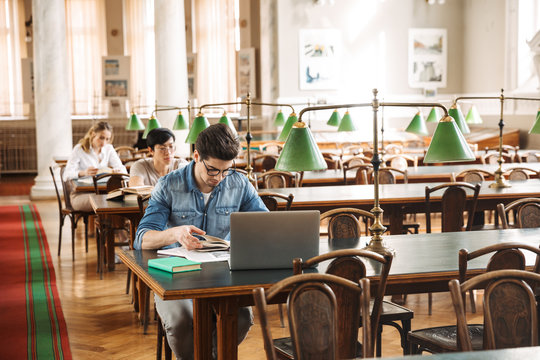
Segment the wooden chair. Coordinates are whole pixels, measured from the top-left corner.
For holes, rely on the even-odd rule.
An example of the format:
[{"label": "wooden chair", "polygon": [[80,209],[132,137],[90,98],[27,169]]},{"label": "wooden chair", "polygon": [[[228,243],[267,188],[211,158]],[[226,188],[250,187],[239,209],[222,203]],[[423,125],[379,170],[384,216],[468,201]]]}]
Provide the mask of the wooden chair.
[{"label": "wooden chair", "polygon": [[[520,162],[519,160],[519,156],[518,152],[520,148],[518,147],[520,146],[514,146],[502,144],[502,150],[503,152],[512,156],[512,162]],[[491,153],[489,152],[494,152],[498,153],[499,149],[499,146],[494,146],[490,147],[485,147],[484,149],[486,154]]]},{"label": "wooden chair", "polygon": [[343,146],[341,147],[343,156],[344,155],[350,155],[359,156],[363,155],[364,149],[364,147],[362,145],[358,144],[348,144],[350,145]]},{"label": "wooden chair", "polygon": [[[459,180],[469,183],[473,184],[482,183],[485,179],[485,177],[494,178],[495,174],[491,172],[481,169],[469,169],[461,172],[456,175],[453,172],[451,175],[451,181],[456,182]],[[473,230],[484,230],[488,229],[485,224],[485,214],[483,210],[475,212],[473,222]],[[490,225],[493,217],[493,211],[489,209],[488,216],[488,221]],[[498,220],[495,216],[495,223],[493,228],[498,228]]]},{"label": "wooden chair", "polygon": [[[369,313],[369,301],[370,297],[369,280],[363,276],[357,283],[339,276],[327,274],[301,274],[292,276],[278,282],[265,291],[261,286],[253,290],[253,295],[262,330],[265,351],[268,359],[278,359],[274,345],[278,345],[285,341],[290,342],[291,358],[298,359],[324,359],[333,360],[357,357],[357,341],[360,323],[363,327],[361,357],[372,357],[373,353],[372,342],[372,326],[370,316],[361,316]],[[287,308],[291,338],[273,340],[267,314],[267,304],[274,300],[277,295],[290,288],[287,300]]]},{"label": "wooden chair", "polygon": [[[483,164],[498,164],[498,162],[499,154],[495,152],[491,152],[481,156],[482,165]],[[504,163],[512,163],[515,155],[503,152],[502,154],[502,158]]]},{"label": "wooden chair", "polygon": [[[455,182],[442,184],[432,187],[426,186],[425,193],[426,232],[431,234],[431,203],[430,198],[432,193],[444,189],[445,190],[442,196],[441,213],[441,220],[442,232],[463,231],[463,212],[468,211],[468,219],[465,230],[470,231],[472,227],[474,213],[476,209],[477,200],[480,189],[480,184],[473,185],[465,182]],[[467,208],[467,196],[466,189],[473,190],[473,196],[469,205]]]},{"label": "wooden chair", "polygon": [[[329,245],[331,250],[340,250],[353,248],[357,246],[361,233],[360,226],[358,218],[368,218],[371,223],[374,219],[374,215],[368,211],[352,208],[337,208],[323,213],[320,218],[322,222],[328,218],[328,237]],[[398,330],[401,338],[401,345],[403,349],[403,353],[406,354],[409,348],[407,338],[407,334],[411,327],[411,321],[414,316],[414,312],[397,304],[383,300],[384,290],[382,294],[378,292],[374,300],[372,307],[378,306],[382,303],[382,308],[378,322],[376,342],[376,350],[377,356],[381,356],[382,346],[382,326],[387,325],[391,326]],[[391,264],[391,258],[389,263],[382,263],[381,274],[381,284],[385,284],[387,275]],[[300,273],[301,268],[295,267],[295,273]],[[350,280],[357,281],[354,277],[346,277]],[[372,316],[372,326],[375,320]],[[396,322],[401,321],[401,326]],[[313,260],[309,260],[305,263],[309,263]]]},{"label": "wooden chair", "polygon": [[93,178],[94,191],[96,194],[100,194],[99,186],[102,179],[107,179],[106,184],[104,191],[106,193],[119,188],[127,186],[127,182],[129,181],[129,174],[119,173],[109,173],[105,174],[95,175]]},{"label": "wooden chair", "polygon": [[[360,165],[351,166],[343,169],[344,180],[344,184],[354,184],[358,185],[362,184],[368,184],[368,176],[374,167],[370,164],[358,164]],[[349,174],[353,173],[354,177]],[[349,180],[348,178],[349,175]]]},{"label": "wooden chair", "polygon": [[295,187],[299,187],[300,179],[298,173],[294,173],[283,171],[271,170],[258,175],[259,182],[262,182],[264,188],[268,189],[275,188]]},{"label": "wooden chair", "polygon": [[418,163],[418,159],[416,156],[412,157],[407,155],[401,154],[397,154],[399,155],[395,155],[385,156],[384,159],[386,166],[396,168],[402,170],[404,170],[411,166],[417,167]]},{"label": "wooden chair", "polygon": [[506,176],[508,180],[514,180],[518,181],[525,180],[529,179],[532,176],[536,177],[540,177],[539,172],[529,168],[523,167],[515,167],[507,169],[502,174]]},{"label": "wooden chair", "polygon": [[115,148],[115,150],[121,161],[123,162],[127,159],[133,158],[136,151],[134,147],[128,146],[120,146]]},{"label": "wooden chair", "polygon": [[[540,248],[527,244],[516,242],[509,242],[492,245],[470,252],[465,249],[461,249],[458,254],[459,272],[459,282],[464,282],[468,276],[468,263],[473,260],[481,256],[492,254],[490,259],[486,267],[486,271],[490,272],[503,269],[525,270],[526,262],[523,250],[529,251],[536,254],[536,262],[533,271],[539,274],[540,266]],[[409,353],[417,354],[427,351],[433,353],[437,353],[458,351],[458,345],[456,342],[456,337],[457,329],[455,325],[448,325],[411,331],[408,336],[411,348]],[[484,329],[482,325],[474,324],[468,325],[474,350],[480,350],[482,347],[482,341],[484,334]],[[485,287],[479,285],[470,289],[471,297],[474,289]],[[470,301],[473,314],[476,310],[473,306],[474,302]],[[462,303],[465,307],[465,293],[463,293]]]},{"label": "wooden chair", "polygon": [[[500,202],[497,206],[498,213],[503,229],[516,228],[533,228],[540,227],[540,198],[522,198],[505,205]],[[509,225],[509,212],[514,211],[514,223]]]},{"label": "wooden chair", "polygon": [[264,154],[262,155],[258,155],[252,158],[252,166],[255,172],[260,172],[272,170],[274,169],[276,164],[279,157],[278,155],[268,154]]},{"label": "wooden chair", "polygon": [[342,161],[342,166],[345,172],[346,168],[347,169],[357,165],[367,164],[371,164],[371,159],[361,155],[355,155],[355,156],[343,162]]},{"label": "wooden chair", "polygon": [[[258,189],[258,184],[257,175],[254,173],[252,173],[253,179],[248,179],[250,182],[255,188],[256,189]],[[236,168],[235,171],[247,177],[248,175],[247,171],[243,169]]]},{"label": "wooden chair", "polygon": [[[403,179],[403,183],[408,183],[408,179],[407,170],[403,170],[395,168],[389,167],[379,168],[379,184],[397,184],[396,175],[397,174],[401,175]],[[403,233],[405,234],[410,233],[414,234],[418,234],[419,230],[420,224],[415,222],[403,222]],[[383,221],[385,224],[384,226],[388,228],[388,219],[383,212]],[[370,174],[370,183],[373,183],[373,171]]]},{"label": "wooden chair", "polygon": [[521,270],[498,270],[479,275],[461,284],[455,279],[450,281],[449,285],[457,321],[457,351],[471,351],[476,348],[470,338],[463,302],[463,294],[467,291],[489,282],[484,292],[484,338],[481,344],[481,349],[485,350],[533,346],[538,346],[538,313],[537,306],[533,291],[527,282],[540,283],[540,274]]},{"label": "wooden chair", "polygon": [[265,154],[272,154],[279,155],[283,148],[283,146],[279,143],[267,143],[259,145],[259,150]]},{"label": "wooden chair", "polygon": [[151,157],[151,155],[148,149],[146,148],[147,149],[142,149],[136,150],[133,154],[133,158],[144,158]]},{"label": "wooden chair", "polygon": [[286,196],[282,194],[270,192],[259,192],[259,196],[267,207],[269,211],[278,211],[278,207],[279,199],[286,201],[286,205],[285,210],[290,210],[292,203],[294,199],[294,195],[290,194]]},{"label": "wooden chair", "polygon": [[540,153],[537,151],[528,151],[523,153],[518,156],[518,162],[532,162],[530,163],[539,162],[540,160]]},{"label": "wooden chair", "polygon": [[330,157],[324,156],[323,157],[327,165],[328,169],[341,169],[343,168],[342,163],[340,159],[334,159]]},{"label": "wooden chair", "polygon": [[403,145],[399,144],[389,144],[385,146],[385,149],[384,153],[390,155],[403,154]]},{"label": "wooden chair", "polygon": [[74,260],[75,233],[79,220],[82,218],[85,226],[85,249],[88,253],[88,217],[94,215],[94,211],[82,211],[74,210],[71,205],[70,196],[71,182],[64,180],[63,175],[65,168],[64,164],[60,168],[60,178],[62,186],[64,200],[63,202],[59,191],[54,172],[55,172],[54,166],[48,166],[52,177],[57,199],[59,211],[59,228],[58,251],[58,256],[60,256],[61,250],[62,230],[66,216],[70,218],[71,224],[72,252],[72,260]]}]

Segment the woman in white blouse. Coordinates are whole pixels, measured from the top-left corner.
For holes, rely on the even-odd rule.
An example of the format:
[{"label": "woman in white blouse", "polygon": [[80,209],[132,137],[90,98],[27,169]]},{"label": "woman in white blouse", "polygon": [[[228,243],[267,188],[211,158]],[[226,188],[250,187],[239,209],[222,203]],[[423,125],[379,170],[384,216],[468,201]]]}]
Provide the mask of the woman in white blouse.
[{"label": "woman in white blouse", "polygon": [[[91,127],[85,135],[73,149],[66,165],[64,176],[67,179],[73,179],[86,176],[93,176],[97,174],[99,170],[107,167],[112,168],[114,172],[126,173],[127,172],[111,143],[113,138],[112,131],[112,126],[106,122],[98,122]],[[72,191],[70,196],[72,207],[76,210],[91,211],[92,209],[87,193],[77,193]]]}]

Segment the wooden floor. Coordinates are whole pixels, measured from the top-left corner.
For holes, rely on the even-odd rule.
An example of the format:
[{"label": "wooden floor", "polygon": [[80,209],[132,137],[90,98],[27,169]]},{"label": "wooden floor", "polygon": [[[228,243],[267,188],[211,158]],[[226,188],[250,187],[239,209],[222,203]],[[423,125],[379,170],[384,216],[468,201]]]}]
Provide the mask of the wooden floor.
[{"label": "wooden floor", "polygon": [[[58,209],[56,200],[35,202],[39,210],[47,236],[56,273],[57,285],[67,325],[73,359],[155,359],[156,329],[154,320],[149,327],[148,334],[144,335],[130,301],[130,296],[125,294],[126,267],[121,264],[117,265],[116,271],[104,274],[104,279],[100,281],[96,273],[96,249],[94,236],[89,239],[90,247],[87,254],[84,250],[84,226],[81,221],[77,234],[75,262],[71,261],[71,243],[69,221],[64,227],[62,234],[62,249],[61,256],[57,257],[58,233]],[[449,293],[434,294],[433,316],[427,315],[427,295],[408,295],[406,306],[414,310],[413,329],[455,323]],[[256,322],[245,341],[239,346],[239,359],[265,359],[259,327]],[[397,356],[401,354],[398,331],[386,326],[383,335],[383,357]],[[0,205],[29,203],[29,199],[24,196],[0,197]],[[272,321],[274,337],[288,335],[286,329],[280,328],[276,309]],[[481,315],[477,314],[473,321],[481,321]]]}]

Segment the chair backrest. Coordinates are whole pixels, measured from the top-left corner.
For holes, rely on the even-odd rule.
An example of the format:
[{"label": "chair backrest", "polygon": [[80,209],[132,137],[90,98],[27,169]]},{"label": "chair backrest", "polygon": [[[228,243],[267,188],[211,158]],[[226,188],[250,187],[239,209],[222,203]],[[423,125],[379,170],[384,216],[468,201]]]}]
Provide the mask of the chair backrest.
[{"label": "chair backrest", "polygon": [[359,219],[360,217],[369,219],[370,223],[374,221],[375,217],[372,213],[364,210],[353,208],[338,208],[327,211],[320,215],[320,220],[322,221],[328,218],[328,241],[339,247],[339,242],[345,242],[353,240],[359,240],[361,233],[361,229]]},{"label": "chair backrest", "polygon": [[[498,162],[499,154],[495,152],[492,152],[482,155],[481,160],[483,164],[498,164]],[[509,163],[513,162],[514,156],[514,155],[507,153],[503,152],[501,155],[504,163]]]},{"label": "chair backrest", "polygon": [[[403,170],[395,168],[389,167],[379,168],[379,184],[393,184],[397,183],[396,174],[400,174],[403,178],[403,183],[408,183],[408,177],[406,168]],[[371,171],[370,182],[373,183],[373,173]]]},{"label": "chair backrest", "polygon": [[268,171],[258,175],[258,178],[262,181],[264,188],[268,189],[275,188],[298,187],[300,182],[298,173],[293,173],[284,171],[272,170]]},{"label": "chair backrest", "polygon": [[260,151],[266,154],[271,154],[280,155],[278,154],[282,151],[283,147],[281,144],[277,143],[265,143],[267,144],[263,144],[259,145],[259,147]]},{"label": "chair backrest", "polygon": [[397,155],[393,155],[384,157],[385,162],[388,166],[402,170],[406,170],[409,165],[409,163],[413,163],[411,164],[416,167],[417,165],[417,157],[412,157],[407,155],[401,154]]},{"label": "chair backrest", "polygon": [[334,159],[327,157],[323,157],[327,165],[328,169],[340,169],[342,168],[342,164],[340,159]]},{"label": "chair backrest", "polygon": [[279,157],[278,155],[268,154],[262,154],[264,155],[259,155],[252,158],[252,166],[255,171],[259,172],[264,171],[268,171],[274,169],[276,164]]},{"label": "chair backrest", "polygon": [[[55,190],[58,204],[59,208],[59,212],[61,215],[63,207],[63,206],[61,197],[56,180],[55,173],[54,175],[55,169],[55,167],[51,166],[49,166],[49,169],[52,177]],[[65,166],[61,165],[60,167],[62,168]]]},{"label": "chair backrest", "polygon": [[457,279],[450,280],[449,285],[457,321],[458,351],[472,351],[472,345],[468,329],[463,297],[466,292],[487,283],[484,293],[484,335],[483,350],[532,346],[536,346],[538,342],[538,326],[536,302],[533,291],[527,282],[540,283],[540,274],[521,270],[496,270],[479,275],[461,284]]},{"label": "chair backrest", "polygon": [[[356,347],[361,314],[369,314],[369,303],[370,297],[369,280],[365,277],[356,283],[338,276],[326,274],[302,274],[292,276],[278,282],[265,291],[262,287],[253,290],[254,300],[260,320],[267,359],[277,359],[272,341],[272,336],[267,315],[267,305],[275,296],[284,291],[290,289],[287,302],[289,325],[293,347],[294,358],[298,360],[307,359],[329,359],[356,358]],[[370,320],[370,316],[362,316],[363,333],[362,342],[366,344],[373,344]],[[366,345],[361,348],[363,357],[373,357],[373,346]],[[340,346],[344,341],[348,342],[355,348],[353,353]],[[351,329],[351,336],[342,336],[346,329]]]},{"label": "chair backrest", "polygon": [[[382,307],[382,303],[386,287],[386,283],[393,259],[393,255],[381,255],[370,251],[358,249],[344,249],[334,251],[308,259],[304,261],[298,258],[293,260],[293,270],[294,274],[300,274],[306,269],[314,266],[322,262],[330,261],[326,269],[326,273],[342,277],[355,283],[366,277],[367,271],[366,262],[381,269],[377,289],[373,301],[373,308],[371,312],[371,332],[376,335]],[[343,352],[340,353],[341,358],[354,358],[354,342],[356,342],[355,329],[344,328],[342,334],[346,336],[340,336],[340,348]],[[349,314],[356,316],[358,310],[351,309],[350,312],[346,312],[340,315],[340,319],[346,324]],[[374,343],[370,343],[368,347],[373,348]],[[371,341],[376,341],[374,336]]]},{"label": "chair backrest", "polygon": [[151,156],[151,155],[148,149],[139,149],[133,153],[133,157],[136,158],[146,158]]},{"label": "chair backrest", "polygon": [[[474,214],[480,189],[480,184],[473,185],[465,182],[457,182],[453,183],[447,183],[438,185],[431,188],[426,185],[425,192],[426,226],[426,232],[431,233],[431,193],[445,188],[441,202],[441,220],[442,232],[463,231],[463,216],[464,211],[468,211],[468,219],[465,230],[468,231],[472,228]],[[467,207],[467,196],[466,189],[473,190],[473,196],[470,202],[470,206]]]},{"label": "chair backrest", "polygon": [[519,157],[519,159],[523,159],[526,162],[539,162],[540,160],[539,152],[537,151],[528,151],[530,152],[526,152],[522,157]]},{"label": "chair backrest", "polygon": [[118,156],[123,163],[125,160],[133,158],[136,151],[134,147],[128,146],[120,146],[115,148],[115,150]]},{"label": "chair backrest", "polygon": [[61,180],[64,199],[65,208],[69,210],[73,211],[73,208],[71,204],[71,200],[70,195],[73,191],[74,185],[72,181],[68,179],[64,179],[64,176],[65,166],[61,166],[60,169],[60,180]]},{"label": "chair backrest", "polygon": [[101,179],[108,178],[105,191],[108,192],[125,186],[129,180],[129,174],[117,173],[110,173],[104,174],[97,175],[93,177],[94,189],[95,193],[98,194],[100,193],[99,188],[99,182]]},{"label": "chair backrest", "polygon": [[[347,168],[343,168],[344,180],[344,184],[352,183],[359,185],[364,184],[368,184],[368,175],[371,170],[372,172],[373,166],[370,164],[361,164],[353,166]],[[354,177],[353,177],[349,174],[354,174]],[[350,177],[348,181],[348,176]],[[353,179],[352,182],[350,179]]]},{"label": "chair backrest", "polygon": [[389,144],[385,146],[385,153],[390,155],[391,154],[402,154],[403,152],[403,146],[399,144]]},{"label": "chair backrest", "polygon": [[516,168],[511,168],[507,169],[504,173],[508,178],[510,180],[525,180],[529,179],[531,175],[538,177],[538,173],[536,170],[524,167],[514,167]]},{"label": "chair backrest", "polygon": [[290,210],[292,203],[294,199],[294,195],[290,194],[286,196],[282,194],[269,192],[259,192],[259,196],[269,211],[278,211],[279,199],[286,201],[286,205],[285,210]]},{"label": "chair backrest", "polygon": [[343,162],[342,165],[344,170],[357,165],[367,164],[371,164],[371,159],[364,156],[358,155],[357,155]]},{"label": "chair backrest", "polygon": [[[500,203],[497,205],[497,209],[502,226],[503,229],[507,229],[511,227],[522,228],[533,228],[540,227],[540,198],[522,198],[514,201],[506,205]],[[509,218],[508,213],[513,210],[515,214],[514,218],[515,220],[514,224],[509,224]]]}]

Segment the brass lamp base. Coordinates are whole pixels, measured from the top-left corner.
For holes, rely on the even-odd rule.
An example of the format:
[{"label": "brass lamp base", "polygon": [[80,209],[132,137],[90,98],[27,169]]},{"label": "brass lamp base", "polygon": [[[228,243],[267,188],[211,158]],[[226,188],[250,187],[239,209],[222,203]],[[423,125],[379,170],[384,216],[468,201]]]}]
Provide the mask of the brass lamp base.
[{"label": "brass lamp base", "polygon": [[382,255],[395,255],[395,250],[386,246],[383,240],[376,240],[372,239],[369,244],[365,247],[362,249],[365,250],[371,251]]},{"label": "brass lamp base", "polygon": [[503,176],[496,176],[495,181],[489,185],[489,188],[507,188],[512,187],[510,186],[512,185],[505,181],[505,180]]}]

